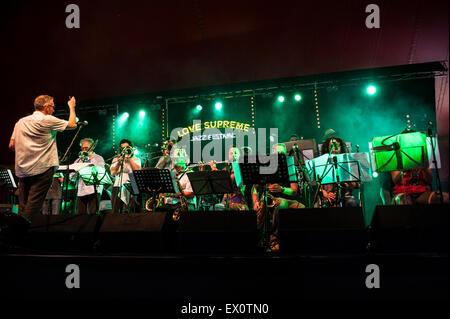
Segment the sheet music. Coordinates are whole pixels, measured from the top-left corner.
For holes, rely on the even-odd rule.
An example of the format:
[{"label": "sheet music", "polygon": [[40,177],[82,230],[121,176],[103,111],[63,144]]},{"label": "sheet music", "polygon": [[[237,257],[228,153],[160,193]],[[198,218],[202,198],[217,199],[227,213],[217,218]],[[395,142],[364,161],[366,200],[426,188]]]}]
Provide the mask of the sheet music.
[{"label": "sheet music", "polygon": [[92,163],[73,163],[75,164],[65,165],[60,165],[57,170],[57,171],[61,171],[72,170],[76,172],[86,167],[94,166],[94,164]]},{"label": "sheet music", "polygon": [[[306,161],[307,170],[311,180],[317,180],[317,177],[322,178],[322,184],[336,183],[338,175],[340,182],[346,182],[357,181],[366,182],[371,181],[371,171],[369,157],[369,153],[346,153],[342,154],[325,154],[319,157]],[[336,157],[338,165],[336,170],[333,163],[333,157]]]}]

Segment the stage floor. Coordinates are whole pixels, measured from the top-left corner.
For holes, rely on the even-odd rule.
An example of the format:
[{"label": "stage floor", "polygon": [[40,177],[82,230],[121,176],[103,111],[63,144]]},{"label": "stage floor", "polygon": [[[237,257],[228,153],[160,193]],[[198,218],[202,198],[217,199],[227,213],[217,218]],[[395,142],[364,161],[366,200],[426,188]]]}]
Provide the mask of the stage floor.
[{"label": "stage floor", "polygon": [[[145,255],[133,254],[32,254],[16,253],[0,255],[1,273],[1,298],[37,300],[87,300],[110,299],[149,301],[158,304],[173,304],[175,308],[187,303],[241,303],[294,304],[301,301],[338,300],[397,300],[420,299],[439,300],[448,298],[448,255],[429,253],[417,254],[329,254],[325,255],[267,254],[225,254],[215,255],[149,254]],[[78,265],[80,288],[67,289],[66,280],[74,271],[65,272],[68,265]],[[368,269],[367,265],[376,265],[378,269],[379,288],[367,288],[366,281],[373,282],[374,268]]]}]

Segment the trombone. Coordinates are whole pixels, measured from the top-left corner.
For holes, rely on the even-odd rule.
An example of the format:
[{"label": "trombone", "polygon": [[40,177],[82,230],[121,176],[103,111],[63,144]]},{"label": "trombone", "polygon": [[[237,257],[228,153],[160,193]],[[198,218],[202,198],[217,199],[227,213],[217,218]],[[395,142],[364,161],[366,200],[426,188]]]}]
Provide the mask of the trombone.
[{"label": "trombone", "polygon": [[80,151],[78,157],[84,162],[89,160],[91,155],[93,152],[98,142],[98,138],[91,146],[87,151]]}]

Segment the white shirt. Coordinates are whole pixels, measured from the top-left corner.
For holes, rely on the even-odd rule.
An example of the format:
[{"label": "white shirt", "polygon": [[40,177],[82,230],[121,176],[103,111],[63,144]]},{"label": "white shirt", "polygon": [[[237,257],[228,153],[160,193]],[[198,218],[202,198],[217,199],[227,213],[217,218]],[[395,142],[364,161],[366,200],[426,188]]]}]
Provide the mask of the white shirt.
[{"label": "white shirt", "polygon": [[11,138],[14,142],[15,156],[15,175],[20,178],[37,175],[43,173],[51,167],[59,166],[59,162],[56,141],[56,133],[65,130],[68,124],[68,121],[57,118],[51,115],[46,115],[39,111],[35,111],[33,114],[22,118],[16,123]]},{"label": "white shirt", "polygon": [[[95,185],[86,185],[80,176],[78,176],[78,187],[77,196],[79,197],[88,195],[93,194],[95,193],[94,186]],[[97,154],[93,153],[92,154],[92,160],[87,161],[84,163],[91,163],[95,165],[93,166],[97,166],[104,167],[104,161],[103,157]],[[103,190],[103,185],[97,185],[97,194],[101,195],[101,194]],[[83,161],[79,158],[73,163],[83,163]]]},{"label": "white shirt", "polygon": [[[115,176],[114,188],[115,187],[120,187],[125,184],[129,182],[129,177],[128,173],[132,173],[133,171],[131,164],[127,161],[128,162],[124,162],[123,166],[122,183],[121,185],[121,176],[120,167],[119,169]],[[139,169],[141,168],[141,162],[140,158],[134,156],[129,159],[132,160],[138,165]],[[117,157],[115,157],[112,162],[111,167],[111,171],[116,168],[117,165],[119,165],[119,162]]]}]

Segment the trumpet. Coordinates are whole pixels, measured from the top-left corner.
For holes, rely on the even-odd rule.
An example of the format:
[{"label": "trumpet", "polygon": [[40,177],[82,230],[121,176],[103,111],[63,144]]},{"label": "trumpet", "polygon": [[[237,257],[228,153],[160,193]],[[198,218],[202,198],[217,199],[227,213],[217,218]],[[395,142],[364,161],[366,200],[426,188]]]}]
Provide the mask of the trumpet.
[{"label": "trumpet", "polygon": [[134,148],[131,146],[126,146],[126,147],[122,149],[120,155],[127,158],[131,158],[132,157],[134,152]]}]

